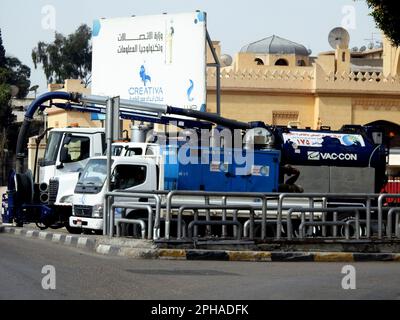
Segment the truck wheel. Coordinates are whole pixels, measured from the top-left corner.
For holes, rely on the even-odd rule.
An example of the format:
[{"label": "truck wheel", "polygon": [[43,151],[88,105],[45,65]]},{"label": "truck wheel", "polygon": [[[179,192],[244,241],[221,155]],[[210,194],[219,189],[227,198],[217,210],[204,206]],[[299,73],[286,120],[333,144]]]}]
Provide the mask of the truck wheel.
[{"label": "truck wheel", "polygon": [[[342,221],[345,222],[353,220],[355,220],[355,216],[352,214],[344,213],[340,214],[339,212],[338,217],[338,221]],[[354,237],[355,235],[356,230],[355,229],[355,222],[353,223],[351,223],[349,229],[349,234],[350,238]],[[365,236],[366,234],[366,226],[360,224],[360,229],[358,230],[360,237]],[[338,228],[338,235],[340,235],[343,237],[345,237],[345,227],[343,226],[339,227]]]},{"label": "truck wheel", "polygon": [[[148,214],[147,210],[137,209],[135,209],[127,213],[126,218],[129,219],[139,219],[143,220],[147,222],[148,218]],[[135,238],[141,238],[141,230],[140,226],[135,224],[135,225],[128,224],[125,229],[126,231],[125,235],[127,236],[131,236]]]},{"label": "truck wheel", "polygon": [[27,203],[31,203],[33,199],[33,184],[32,175],[30,170],[23,174],[16,174],[17,188],[16,186],[17,194],[17,198],[20,204]]},{"label": "truck wheel", "polygon": [[36,225],[40,230],[44,230],[48,228],[49,227],[45,224],[41,222],[37,222],[35,223]]}]

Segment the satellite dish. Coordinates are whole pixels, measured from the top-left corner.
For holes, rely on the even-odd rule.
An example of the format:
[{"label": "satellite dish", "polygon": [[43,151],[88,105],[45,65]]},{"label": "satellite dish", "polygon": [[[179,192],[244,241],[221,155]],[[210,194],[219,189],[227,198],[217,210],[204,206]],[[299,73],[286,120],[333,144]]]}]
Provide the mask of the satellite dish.
[{"label": "satellite dish", "polygon": [[335,49],[339,46],[339,48],[343,49],[348,47],[350,40],[350,38],[349,34],[346,29],[345,29],[341,27],[338,27],[331,30],[328,37],[328,41],[332,48]]},{"label": "satellite dish", "polygon": [[354,47],[350,50],[353,52],[357,52],[358,51],[358,47]]},{"label": "satellite dish", "polygon": [[17,96],[19,92],[19,88],[17,86],[13,85],[10,86],[11,92],[11,97],[14,98]]},{"label": "satellite dish", "polygon": [[231,56],[227,54],[223,54],[220,58],[220,60],[221,66],[225,67],[233,65],[232,64],[233,60]]},{"label": "satellite dish", "polygon": [[374,48],[374,44],[375,43],[371,42],[368,44],[368,49],[372,50]]},{"label": "satellite dish", "polygon": [[39,87],[39,85],[35,85],[33,86],[28,90],[31,91],[36,91]]},{"label": "satellite dish", "polygon": [[367,51],[365,50],[367,49],[366,46],[362,46],[359,50],[361,52]]}]

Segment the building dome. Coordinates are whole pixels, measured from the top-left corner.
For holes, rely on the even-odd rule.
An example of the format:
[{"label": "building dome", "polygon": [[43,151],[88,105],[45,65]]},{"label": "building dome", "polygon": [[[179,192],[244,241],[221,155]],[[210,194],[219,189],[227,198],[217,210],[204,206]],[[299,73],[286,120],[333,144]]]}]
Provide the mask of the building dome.
[{"label": "building dome", "polygon": [[310,52],[302,45],[280,37],[274,35],[269,37],[268,37],[255,42],[249,44],[243,47],[240,52],[250,53],[265,54],[293,54],[301,56],[309,56]]}]

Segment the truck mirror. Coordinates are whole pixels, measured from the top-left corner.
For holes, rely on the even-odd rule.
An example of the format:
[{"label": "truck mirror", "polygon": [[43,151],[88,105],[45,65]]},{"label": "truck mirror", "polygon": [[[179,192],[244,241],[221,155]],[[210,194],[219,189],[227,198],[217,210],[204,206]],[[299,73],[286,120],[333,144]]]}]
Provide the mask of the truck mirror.
[{"label": "truck mirror", "polygon": [[110,191],[111,191],[115,190],[116,186],[116,179],[115,174],[112,174],[110,178]]},{"label": "truck mirror", "polygon": [[70,143],[72,139],[72,135],[71,134],[67,134],[64,139],[64,140],[63,144],[66,145]]},{"label": "truck mirror", "polygon": [[70,156],[68,152],[68,147],[67,149],[64,145],[61,149],[60,156],[60,162],[63,163],[67,163],[71,161],[71,160]]}]

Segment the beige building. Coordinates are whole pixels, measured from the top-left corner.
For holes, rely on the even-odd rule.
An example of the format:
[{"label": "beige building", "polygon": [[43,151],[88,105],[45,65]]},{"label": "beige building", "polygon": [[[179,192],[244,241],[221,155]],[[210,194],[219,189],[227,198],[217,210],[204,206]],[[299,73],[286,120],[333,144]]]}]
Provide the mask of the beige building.
[{"label": "beige building", "polygon": [[[315,129],[323,125],[338,129],[344,124],[366,124],[379,120],[383,120],[400,124],[400,104],[399,49],[392,48],[385,39],[383,47],[362,52],[352,52],[347,48],[321,53],[316,57],[310,57],[305,47],[287,40],[273,36],[244,47],[234,58],[232,65],[221,69],[221,110],[223,116],[247,121],[260,120],[272,125],[286,125],[295,123],[301,127],[310,127]],[[212,112],[216,110],[215,99],[215,69],[208,69],[208,111]]]},{"label": "beige building", "polygon": [[[245,46],[236,54],[231,64],[223,67],[221,73],[221,108],[222,116],[244,121],[262,121],[272,125],[295,125],[302,127],[318,128],[322,125],[338,129],[344,124],[365,124],[380,120],[400,124],[400,49],[392,47],[388,41],[384,39],[382,48],[358,51],[338,47],[334,50],[320,53],[317,57],[311,57],[308,49],[302,45],[274,35]],[[55,108],[48,110],[48,127],[62,127],[78,124],[82,126],[102,126],[101,121],[91,121],[91,115],[78,112],[66,112],[60,109]],[[216,111],[216,75],[215,68],[208,68],[207,73],[208,92],[207,111],[212,112]],[[50,85],[50,91],[63,90],[90,93],[89,89],[83,87],[78,80],[69,80],[63,85]],[[220,42],[214,42],[217,54],[221,56]],[[210,50],[207,61],[212,62]],[[124,129],[130,125],[126,123]]]}]

